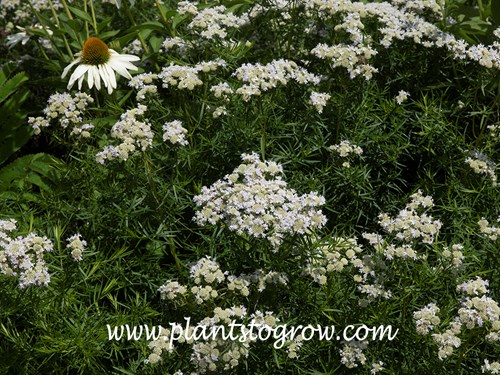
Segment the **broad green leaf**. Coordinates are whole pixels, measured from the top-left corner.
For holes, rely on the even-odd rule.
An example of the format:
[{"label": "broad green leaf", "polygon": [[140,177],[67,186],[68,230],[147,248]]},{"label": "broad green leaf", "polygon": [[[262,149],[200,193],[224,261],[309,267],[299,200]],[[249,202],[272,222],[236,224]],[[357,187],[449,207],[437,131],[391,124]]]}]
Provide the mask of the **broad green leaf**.
[{"label": "broad green leaf", "polygon": [[68,6],[68,7],[74,15],[88,23],[91,24],[93,23],[91,16],[87,13],[77,8],[70,6]]},{"label": "broad green leaf", "polygon": [[0,82],[0,104],[10,95],[25,82],[29,79],[28,78],[24,72],[22,72],[17,74],[13,77],[5,82]]}]

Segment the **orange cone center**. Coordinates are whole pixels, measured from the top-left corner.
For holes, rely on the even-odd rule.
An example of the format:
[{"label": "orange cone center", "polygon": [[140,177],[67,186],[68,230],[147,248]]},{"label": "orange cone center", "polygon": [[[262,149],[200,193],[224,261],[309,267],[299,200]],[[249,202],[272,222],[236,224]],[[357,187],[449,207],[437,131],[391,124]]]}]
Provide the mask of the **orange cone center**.
[{"label": "orange cone center", "polygon": [[90,65],[98,65],[106,63],[110,59],[110,54],[108,46],[102,41],[98,38],[94,37],[90,37],[85,43],[83,47],[82,54],[82,63]]}]

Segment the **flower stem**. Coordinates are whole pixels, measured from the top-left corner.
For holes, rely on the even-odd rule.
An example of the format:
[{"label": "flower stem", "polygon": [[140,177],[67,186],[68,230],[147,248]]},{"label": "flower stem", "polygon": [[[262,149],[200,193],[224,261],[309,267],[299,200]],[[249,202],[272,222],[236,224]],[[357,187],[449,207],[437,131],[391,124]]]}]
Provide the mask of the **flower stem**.
[{"label": "flower stem", "polygon": [[91,16],[92,14],[93,27],[96,34],[98,34],[98,30],[97,25],[95,14],[93,3],[93,0],[90,0]]},{"label": "flower stem", "polygon": [[[86,39],[89,39],[90,36],[89,31],[88,22],[85,22],[85,29],[86,35]],[[87,13],[88,13],[87,0],[84,0],[84,12]]]},{"label": "flower stem", "polygon": [[62,3],[67,15],[70,20],[74,19],[73,18],[73,17],[65,0],[61,0]]},{"label": "flower stem", "polygon": [[[130,21],[133,26],[136,26],[136,23],[130,11],[129,5],[128,5],[127,1],[123,1],[125,12]],[[149,54],[149,49],[143,38],[139,32],[137,35],[140,42],[145,53],[148,54]]]},{"label": "flower stem", "polygon": [[157,7],[161,17],[164,23],[167,24],[167,19],[163,10],[161,6],[161,5],[158,0],[155,0],[156,7]]},{"label": "flower stem", "polygon": [[[51,9],[52,13],[57,25],[58,29],[61,29],[61,26],[59,18],[56,11],[55,10],[52,0],[48,0],[49,5]],[[70,56],[71,59],[75,58],[74,57],[72,51],[70,47],[67,39],[63,33],[62,37],[67,51]]]},{"label": "flower stem", "polygon": [[[32,4],[30,0],[28,3],[39,24],[41,25],[52,45],[62,59],[66,58],[65,57],[64,55],[59,48],[59,47],[55,42],[53,37],[48,31],[48,29],[43,22],[39,14],[35,9]],[[72,52],[70,50],[70,56],[73,58]],[[58,19],[56,17],[56,23],[58,23]]]}]

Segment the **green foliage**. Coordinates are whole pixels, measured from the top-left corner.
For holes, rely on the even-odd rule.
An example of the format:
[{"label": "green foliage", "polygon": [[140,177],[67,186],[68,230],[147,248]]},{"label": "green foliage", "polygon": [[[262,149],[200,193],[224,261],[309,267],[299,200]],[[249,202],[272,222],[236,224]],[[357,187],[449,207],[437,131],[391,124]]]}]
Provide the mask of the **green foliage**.
[{"label": "green foliage", "polygon": [[24,87],[25,82],[28,81],[28,76],[23,72],[12,75],[13,71],[13,64],[5,64],[0,71],[0,117],[1,121],[0,130],[0,166],[4,163],[30,139],[31,135],[31,129],[25,124],[26,114],[21,108],[23,104],[28,98],[30,94],[28,90]]},{"label": "green foliage", "polygon": [[41,192],[50,193],[52,190],[51,183],[55,183],[60,177],[61,170],[64,168],[64,163],[56,157],[43,153],[27,155],[18,158],[9,164],[0,169],[0,199],[5,200],[35,202],[41,203],[40,197],[36,192]]},{"label": "green foliage", "polygon": [[[35,232],[53,241],[53,250],[44,255],[51,277],[49,285],[18,288],[18,276],[0,273],[0,374],[169,374],[196,371],[193,343],[178,343],[173,353],[162,352],[162,362],[145,364],[153,349],[146,339],[109,341],[107,326],[164,325],[191,317],[193,324],[215,315],[214,310],[244,306],[249,314],[269,311],[289,327],[308,324],[334,327],[391,325],[400,331],[394,341],[371,341],[363,351],[367,362],[351,369],[341,362],[342,340],[304,340],[296,358],[288,352],[293,343],[276,350],[271,341],[251,343],[248,357],[241,355],[235,368],[223,370],[222,362],[213,373],[244,374],[372,374],[372,363],[384,362],[383,374],[478,374],[485,360],[496,361],[500,343],[485,340],[492,323],[459,332],[461,343],[448,358],[440,359],[432,333],[444,332],[457,315],[464,297],[456,286],[478,276],[489,281],[489,298],[500,300],[500,270],[498,241],[481,232],[478,223],[482,217],[498,228],[500,194],[491,174],[478,172],[465,162],[468,157],[484,162],[495,177],[500,153],[499,65],[488,67],[489,59],[456,58],[448,46],[426,45],[425,26],[409,36],[382,43],[384,23],[374,15],[362,17],[361,46],[368,44],[378,52],[369,57],[352,54],[336,67],[348,51],[327,60],[310,52],[320,43],[336,46],[354,46],[351,27],[339,27],[352,13],[327,10],[328,2],[305,10],[304,2],[288,2],[286,10],[270,1],[205,1],[197,6],[198,12],[226,4],[223,14],[238,16],[249,11],[248,23],[227,27],[227,37],[202,38],[201,29],[190,25],[194,15],[177,11],[179,1],[121,0],[120,10],[112,2],[54,1],[33,9],[24,1],[15,12],[0,5],[5,17],[0,23],[9,37],[17,35],[6,23],[13,19],[26,29],[26,42],[8,48],[0,38],[2,68],[0,78],[0,220],[17,219],[19,228],[10,234],[0,226],[0,271],[6,262],[7,239]],[[263,161],[279,163],[283,168],[282,180],[299,195],[315,191],[326,199],[321,208],[328,223],[315,233],[288,232],[277,252],[267,238],[237,232],[223,220],[203,227],[192,219],[199,210],[193,198],[240,166],[242,153],[257,152]],[[46,107],[49,95],[66,92],[69,77],[60,78],[63,69],[76,57],[88,36],[97,36],[118,52],[141,56],[133,75],[150,72],[155,91],[141,98],[122,76],[113,92],[88,88],[85,77],[82,89],[95,100],[77,114],[58,114]],[[452,0],[432,12],[430,8],[405,10],[474,46],[491,45],[500,17],[498,1]],[[434,205],[422,211],[443,225],[432,243],[400,238],[385,227],[380,215],[403,216],[411,195],[420,190],[433,198]],[[219,294],[199,304],[193,290],[202,284],[189,275],[194,264],[207,255],[218,262],[226,277],[278,271],[288,282],[251,283],[248,296],[228,287],[228,280],[209,284]],[[282,59],[321,78],[317,84],[304,84],[273,73],[277,83],[246,99],[237,91],[245,84],[234,72],[247,64],[264,65]],[[127,138],[130,153],[99,163],[97,156],[109,147],[121,144],[117,136],[128,125],[120,116],[141,104],[148,106],[135,135],[151,131],[152,139],[140,145]],[[324,252],[355,238],[361,250],[356,264],[343,249],[338,255],[342,270],[328,270],[322,284],[309,273],[314,259],[325,259]],[[220,57],[226,65],[195,72],[201,83],[187,90],[156,77],[172,64],[186,69]],[[440,307],[440,321],[429,335],[418,335],[413,314],[431,302]],[[181,120],[188,145],[173,144],[163,135],[166,122]],[[170,300],[162,299],[158,289],[170,279],[186,287],[186,293]],[[51,123],[32,138],[24,107],[34,116],[45,116]],[[88,244],[76,263],[68,239],[79,232]],[[362,148],[362,154],[343,156],[330,148],[345,141]],[[350,76],[348,64],[358,67],[370,64],[378,70],[372,77]],[[310,101],[312,91],[331,95],[320,112]],[[390,256],[391,246],[408,245],[418,256]],[[226,97],[216,97],[211,88],[224,82],[234,91]],[[455,266],[445,254],[457,244],[464,258]],[[390,296],[363,294],[360,285],[391,291]],[[91,124],[88,137],[78,135],[71,127]],[[178,37],[184,43],[167,49],[162,42]],[[371,243],[366,233],[383,236],[382,243]],[[396,101],[401,89],[410,93],[406,100]],[[220,361],[230,348],[221,346]],[[41,25],[31,29],[33,15]],[[379,4],[383,1],[365,1],[354,4]],[[29,9],[30,19],[20,17]],[[222,105],[227,113],[216,115]]]}]

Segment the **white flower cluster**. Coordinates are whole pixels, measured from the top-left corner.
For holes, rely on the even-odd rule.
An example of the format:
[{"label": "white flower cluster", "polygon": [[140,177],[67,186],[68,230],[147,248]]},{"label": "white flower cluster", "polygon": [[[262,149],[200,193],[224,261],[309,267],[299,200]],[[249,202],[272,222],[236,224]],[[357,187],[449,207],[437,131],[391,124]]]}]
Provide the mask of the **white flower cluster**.
[{"label": "white flower cluster", "polygon": [[359,364],[364,365],[366,361],[366,357],[363,351],[367,346],[367,342],[361,342],[351,341],[344,344],[342,348],[339,350],[341,358],[341,363],[345,365],[348,368],[353,368],[358,367]]},{"label": "white flower cluster", "polygon": [[104,147],[104,150],[100,152],[96,155],[96,159],[101,165],[107,160],[119,159],[126,161],[131,153],[135,152],[138,148],[144,151],[152,146],[153,133],[151,129],[151,123],[140,121],[136,117],[143,116],[148,108],[140,103],[138,107],[127,111],[121,115],[120,120],[111,128],[111,136],[122,141],[118,146],[109,145]]},{"label": "white flower cluster", "polygon": [[451,250],[448,249],[448,247],[444,247],[442,254],[443,258],[444,258],[450,262],[451,262],[451,266],[454,268],[459,268],[462,264],[462,262],[465,258],[462,251],[464,247],[460,244],[453,244]]},{"label": "white flower cluster", "polygon": [[307,84],[311,83],[314,85],[320,84],[321,78],[309,72],[304,68],[299,66],[293,61],[282,59],[274,60],[265,65],[259,63],[253,64],[244,64],[238,68],[233,74],[237,79],[245,83],[245,84],[236,90],[237,94],[242,96],[244,101],[249,101],[252,96],[260,96],[263,90],[265,92],[278,86],[278,84],[286,85],[291,80],[298,82],[300,84]]},{"label": "white flower cluster", "polygon": [[[415,1],[398,0],[392,3],[384,2],[372,3],[352,2],[348,0],[333,1],[315,0],[304,0],[307,16],[311,17],[316,14],[323,18],[327,19],[344,14],[350,15],[344,17],[344,23],[339,25],[339,28],[344,29],[351,35],[352,45],[339,45],[330,47],[325,44],[320,44],[310,52],[321,58],[331,58],[335,66],[343,66],[351,71],[351,77],[358,75],[364,75],[368,80],[376,69],[368,65],[365,66],[365,62],[372,54],[368,57],[356,53],[356,49],[365,48],[376,52],[370,45],[361,45],[362,41],[366,44],[368,38],[363,38],[363,19],[376,20],[380,25],[379,30],[381,38],[378,42],[383,46],[387,48],[391,46],[395,40],[403,40],[408,39],[427,48],[437,47],[447,49],[455,59],[468,59],[477,62],[484,67],[500,69],[500,42],[496,39],[491,45],[487,46],[481,44],[469,46],[464,40],[458,39],[451,33],[441,31],[432,21],[426,21],[419,13],[424,14],[426,10],[430,10],[435,17],[441,13],[441,6],[434,1],[419,0]],[[355,65],[361,62],[360,71],[355,71]],[[455,20],[447,19],[451,23]]]},{"label": "white flower cluster", "polygon": [[180,55],[185,55],[190,48],[193,46],[183,39],[179,37],[167,37],[162,43],[162,48],[161,52],[168,52],[171,50],[176,49]]},{"label": "white flower cluster", "polygon": [[[433,341],[438,344],[438,358],[442,360],[452,355],[455,349],[461,346],[461,341],[460,336],[463,328],[470,329],[474,329],[478,327],[483,327],[487,322],[490,327],[485,337],[487,341],[494,342],[500,341],[500,308],[497,302],[486,295],[488,291],[487,287],[489,282],[478,277],[474,280],[469,280],[457,286],[457,291],[462,292],[465,296],[461,303],[461,307],[458,311],[458,315],[451,321],[449,328],[442,333],[436,333],[432,334]],[[435,304],[429,304],[427,307],[414,313],[415,320],[417,318],[417,333],[422,334],[427,334],[433,327],[441,321],[434,315],[440,310]]]},{"label": "white flower cluster", "polygon": [[424,12],[425,10],[429,10],[436,15],[438,20],[442,19],[443,14],[442,13],[442,7],[443,3],[435,0],[392,0],[392,4],[397,5],[403,9],[409,11],[413,11],[419,14]]},{"label": "white flower cluster", "polygon": [[171,62],[169,66],[163,67],[161,72],[157,77],[162,80],[164,88],[175,87],[182,89],[192,90],[196,87],[202,85],[203,81],[199,78],[198,74],[201,72],[206,72],[214,71],[219,67],[224,67],[226,64],[224,60],[218,59],[206,62],[202,62],[192,67],[177,65]]},{"label": "white flower cluster", "polygon": [[288,189],[286,183],[278,174],[282,172],[282,166],[274,162],[261,162],[257,153],[242,155],[243,163],[234,170],[232,174],[226,176],[221,180],[216,181],[210,188],[203,187],[200,195],[193,198],[196,205],[201,208],[196,214],[194,219],[198,224],[203,225],[208,223],[214,225],[221,221],[225,222],[229,229],[240,234],[246,233],[252,237],[269,239],[276,251],[286,234],[309,234],[315,229],[321,228],[326,222],[326,218],[317,207],[325,203],[325,198],[313,192],[299,197],[293,189]]},{"label": "white flower cluster", "polygon": [[190,29],[195,30],[200,37],[211,40],[216,38],[223,39],[227,38],[228,29],[237,29],[249,23],[249,19],[247,13],[243,13],[241,16],[237,16],[231,12],[223,5],[218,5],[220,6],[209,7],[199,10],[195,7],[190,7],[190,13],[194,15],[194,17],[187,27]]},{"label": "white flower cluster", "polygon": [[19,236],[15,238],[11,238],[8,233],[14,231],[17,227],[17,222],[13,219],[8,220],[0,220],[0,273],[10,276],[19,277],[19,287],[24,288],[31,285],[46,286],[50,281],[50,275],[48,272],[48,268],[44,260],[44,254],[53,250],[53,244],[46,236],[42,237],[38,236],[34,233],[29,233],[26,237]]},{"label": "white flower cluster", "polygon": [[246,280],[257,285],[257,292],[263,292],[268,284],[277,285],[288,285],[288,280],[287,276],[281,273],[274,271],[270,271],[266,272],[263,270],[259,269],[251,274],[243,274],[238,277],[241,279]]},{"label": "white flower cluster", "polygon": [[327,102],[331,97],[331,95],[326,93],[322,93],[316,92],[312,91],[314,92],[311,92],[309,103],[314,106],[318,113],[322,113],[325,106],[326,106]]},{"label": "white flower cluster", "polygon": [[484,365],[481,366],[481,369],[482,373],[496,374],[500,374],[500,362],[496,362],[496,361],[491,363],[487,360],[485,358],[484,362]]},{"label": "white flower cluster", "polygon": [[[351,156],[351,155],[355,155],[359,156],[363,154],[363,152],[362,148],[358,146],[353,144],[349,141],[345,140],[340,142],[340,144],[328,146],[330,151],[338,153],[341,158],[347,158]],[[343,167],[348,168],[350,167],[350,163],[348,161],[344,161],[342,165]]]},{"label": "white flower cluster", "polygon": [[461,333],[461,323],[456,319],[450,323],[449,328],[442,333],[438,333],[432,334],[433,341],[438,345],[438,358],[441,360],[447,358],[453,354],[454,349],[460,347],[462,340],[458,337]]},{"label": "white flower cluster", "polygon": [[153,95],[157,94],[157,86],[153,82],[158,79],[158,75],[153,73],[144,73],[137,75],[133,76],[129,81],[128,85],[134,89],[138,90],[136,97],[137,101],[140,102],[144,101],[146,99],[146,95],[150,94]]},{"label": "white flower cluster", "polygon": [[350,45],[340,44],[331,46],[321,43],[311,50],[312,54],[321,59],[326,59],[330,61],[333,67],[342,67],[348,70],[351,79],[361,75],[367,80],[371,79],[374,73],[378,73],[378,70],[365,62],[378,53],[377,51],[370,46],[360,44],[356,45]]},{"label": "white flower cluster", "polygon": [[407,91],[401,90],[400,90],[395,98],[395,102],[396,100],[397,104],[401,104],[407,100],[410,95]]},{"label": "white flower cluster", "polygon": [[227,115],[227,110],[225,106],[218,106],[213,110],[212,115],[213,118],[219,118],[220,116]]},{"label": "white flower cluster", "polygon": [[291,341],[289,340],[286,345],[286,349],[288,354],[288,358],[293,359],[295,359],[299,357],[298,351],[302,348],[303,344],[303,339],[302,335],[298,335]]},{"label": "white flower cluster", "polygon": [[477,275],[475,280],[469,280],[457,286],[457,290],[470,296],[474,296],[483,295],[489,292],[488,288],[489,282],[488,280],[484,280]]},{"label": "white flower cluster", "polygon": [[176,281],[173,281],[169,280],[158,289],[160,293],[160,298],[163,299],[173,300],[175,299],[179,296],[185,295],[187,292],[187,288]]},{"label": "white flower cluster", "polygon": [[[190,278],[196,285],[190,289],[176,281],[169,280],[158,289],[160,293],[161,299],[167,299],[173,301],[182,296],[188,296],[188,291],[196,302],[200,304],[209,299],[215,298],[221,294],[226,294],[225,286],[228,291],[234,292],[246,297],[250,294],[250,288],[254,285],[259,293],[265,290],[267,285],[272,284],[276,284],[287,285],[288,281],[287,277],[280,273],[273,271],[264,272],[263,270],[257,270],[251,274],[242,274],[238,276],[230,275],[226,272],[222,272],[218,263],[207,256],[190,265]],[[221,284],[225,281],[225,285]]]},{"label": "white flower cluster", "polygon": [[80,233],[78,233],[66,239],[68,243],[67,247],[70,251],[71,249],[71,254],[72,258],[76,261],[80,261],[83,259],[82,255],[87,245],[87,243],[84,239],[80,238],[82,237]]},{"label": "white flower cluster", "polygon": [[[214,307],[213,316],[204,318],[197,324],[190,323],[189,329],[183,331],[181,336],[177,338],[176,342],[191,345],[192,352],[190,359],[196,370],[197,375],[209,372],[223,371],[232,369],[239,365],[241,359],[246,358],[249,354],[249,349],[253,339],[257,340],[257,337],[251,337],[238,330],[232,331],[237,340],[224,340],[220,337],[210,337],[195,341],[195,327],[202,326],[206,331],[222,326],[229,326],[233,321],[244,326],[249,322],[257,329],[269,329],[275,327],[280,320],[270,311],[262,312],[257,310],[250,315],[244,306],[233,306],[229,308]],[[153,350],[145,363],[156,363],[160,361],[163,352],[173,352],[175,346],[169,347],[171,330],[163,329],[161,338],[151,341],[148,346]]]},{"label": "white flower cluster", "polygon": [[135,55],[139,56],[144,55],[144,52],[142,44],[140,40],[139,39],[135,39],[123,48],[121,52],[127,54]]},{"label": "white flower cluster", "polygon": [[168,141],[173,144],[178,144],[183,146],[188,145],[188,141],[184,138],[189,131],[182,126],[182,122],[178,120],[175,120],[170,122],[166,122],[163,126],[163,132],[164,130],[163,139],[164,141]]},{"label": "white flower cluster", "polygon": [[494,124],[496,125],[488,125],[487,128],[489,131],[489,136],[495,141],[499,141],[500,139],[500,125],[498,124]]},{"label": "white flower cluster", "polygon": [[372,364],[372,369],[370,370],[370,374],[376,374],[381,371],[385,370],[384,366],[383,368],[384,362],[380,361],[379,362],[373,363]]},{"label": "white flower cluster", "polygon": [[49,2],[46,0],[33,0],[28,3],[24,1],[18,0],[2,0],[0,3],[0,16],[2,16],[2,19],[6,19],[7,14],[11,12],[13,13],[12,16],[13,21],[22,23],[27,22],[31,22],[33,18],[33,9],[38,13],[51,10],[51,8],[58,10],[62,8],[61,0],[56,0]]},{"label": "white flower cluster", "polygon": [[[498,238],[500,234],[500,228],[495,226],[490,226],[490,223],[485,218],[481,218],[478,223],[479,227],[481,233],[485,234],[488,238],[494,241],[496,241]],[[500,216],[497,220],[497,222],[500,222]]]},{"label": "white flower cluster", "polygon": [[213,260],[209,256],[205,256],[207,257],[202,258],[190,266],[190,278],[192,278],[196,284],[200,284],[203,282],[211,284],[215,282],[220,283],[225,280],[225,275],[221,270],[219,264]]},{"label": "white flower cluster", "polygon": [[467,157],[464,162],[469,165],[475,173],[484,175],[488,176],[491,181],[493,186],[497,186],[497,177],[495,173],[495,164],[491,160],[481,153],[477,152],[473,152],[474,156],[472,157]]},{"label": "white flower cluster", "polygon": [[229,100],[229,96],[233,94],[234,90],[231,88],[227,82],[223,82],[213,86],[210,88],[210,92],[212,92],[216,98],[221,98],[227,101]]},{"label": "white flower cluster", "polygon": [[412,241],[421,237],[423,243],[432,244],[442,225],[440,221],[436,220],[424,213],[419,215],[417,211],[420,207],[425,209],[433,207],[433,199],[429,196],[423,196],[419,189],[416,193],[411,195],[412,200],[404,209],[400,211],[397,217],[391,218],[388,214],[384,213],[379,215],[379,223],[385,231],[391,234],[395,233],[395,238],[401,241]]},{"label": "white flower cluster", "polygon": [[190,291],[198,304],[202,304],[204,302],[217,297],[219,294],[215,286],[225,281],[225,275],[220,269],[219,264],[211,259],[208,255],[207,257],[202,258],[190,266],[190,277],[196,285],[191,287]]},{"label": "white flower cluster", "polygon": [[58,120],[60,126],[65,129],[71,126],[71,131],[70,135],[75,135],[84,138],[90,138],[90,131],[94,126],[83,121],[83,116],[88,105],[94,102],[93,98],[84,93],[78,92],[73,97],[68,93],[59,94],[59,93],[51,95],[48,100],[47,106],[44,110],[45,117],[28,117],[28,123],[33,129],[35,134],[41,133],[41,128],[45,128],[49,126],[51,120]]},{"label": "white flower cluster", "polygon": [[327,282],[327,274],[334,272],[342,272],[347,265],[351,264],[359,268],[362,264],[358,256],[363,250],[354,238],[332,238],[330,243],[321,245],[316,253],[312,253],[304,268],[303,274],[310,276],[320,285],[325,285]]},{"label": "white flower cluster", "polygon": [[416,322],[416,328],[417,334],[421,335],[425,335],[429,333],[437,325],[441,322],[440,318],[436,315],[440,310],[438,306],[433,303],[431,303],[426,306],[420,310],[414,312],[413,316]]}]

